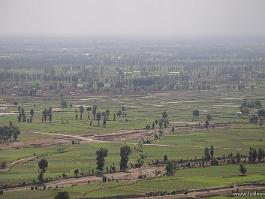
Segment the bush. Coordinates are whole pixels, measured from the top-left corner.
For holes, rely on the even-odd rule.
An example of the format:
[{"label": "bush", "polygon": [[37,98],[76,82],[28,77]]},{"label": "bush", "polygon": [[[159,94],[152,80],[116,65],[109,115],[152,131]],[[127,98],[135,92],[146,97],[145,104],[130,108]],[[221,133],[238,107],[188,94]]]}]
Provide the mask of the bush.
[{"label": "bush", "polygon": [[247,170],[244,164],[240,164],[240,168],[239,169],[241,173],[241,174],[245,175],[247,171]]}]

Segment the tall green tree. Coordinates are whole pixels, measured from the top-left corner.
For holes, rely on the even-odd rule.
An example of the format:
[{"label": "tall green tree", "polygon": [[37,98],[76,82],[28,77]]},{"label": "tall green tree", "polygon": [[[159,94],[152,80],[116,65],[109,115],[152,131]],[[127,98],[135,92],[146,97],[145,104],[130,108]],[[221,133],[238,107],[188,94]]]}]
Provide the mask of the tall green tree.
[{"label": "tall green tree", "polygon": [[204,151],[204,155],[205,161],[209,161],[211,158],[210,152],[208,147],[206,147]]},{"label": "tall green tree", "polygon": [[105,163],[105,158],[106,158],[108,154],[108,150],[103,148],[100,148],[100,149],[96,151],[96,162],[97,166],[96,168],[101,174],[103,171],[103,170]]},{"label": "tall green tree", "polygon": [[39,172],[38,177],[39,181],[41,181],[41,183],[44,179],[44,174],[46,171],[47,166],[48,168],[48,161],[45,159],[41,159],[38,163],[39,168]]},{"label": "tall green tree", "polygon": [[102,115],[101,112],[97,112],[96,114],[96,118],[98,122],[98,127],[99,125],[99,123]]},{"label": "tall green tree", "polygon": [[105,112],[106,112],[106,120],[108,120],[109,119],[110,111],[108,108]]},{"label": "tall green tree", "polygon": [[166,174],[169,176],[175,175],[174,174],[176,170],[175,163],[172,161],[168,161],[166,167]]},{"label": "tall green tree", "polygon": [[82,106],[79,107],[80,116],[80,120],[82,120],[83,117],[84,107]]},{"label": "tall green tree", "polygon": [[192,112],[194,118],[197,118],[195,119],[199,118],[200,113],[199,110],[195,109],[197,110],[193,110],[193,114]]},{"label": "tall green tree", "polygon": [[123,171],[127,169],[128,168],[128,164],[129,156],[131,153],[131,148],[129,146],[125,145],[126,146],[122,146],[120,149],[120,170]]},{"label": "tall green tree", "polygon": [[214,147],[212,145],[210,148],[210,154],[212,160],[214,157]]},{"label": "tall green tree", "polygon": [[94,120],[96,117],[97,109],[97,105],[95,105],[92,107],[92,112]]},{"label": "tall green tree", "polygon": [[32,122],[34,114],[34,110],[32,108],[30,111],[30,122]]}]

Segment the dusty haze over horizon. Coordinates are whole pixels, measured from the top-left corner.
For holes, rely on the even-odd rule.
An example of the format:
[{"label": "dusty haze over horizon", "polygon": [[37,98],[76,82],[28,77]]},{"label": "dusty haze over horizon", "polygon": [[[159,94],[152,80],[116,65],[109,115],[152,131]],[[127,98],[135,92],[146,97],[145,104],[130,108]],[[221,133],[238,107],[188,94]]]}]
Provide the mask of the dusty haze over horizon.
[{"label": "dusty haze over horizon", "polygon": [[164,38],[179,37],[252,37],[265,35],[265,0],[0,0],[0,35],[28,35],[69,36],[124,36],[147,37],[160,37]]}]

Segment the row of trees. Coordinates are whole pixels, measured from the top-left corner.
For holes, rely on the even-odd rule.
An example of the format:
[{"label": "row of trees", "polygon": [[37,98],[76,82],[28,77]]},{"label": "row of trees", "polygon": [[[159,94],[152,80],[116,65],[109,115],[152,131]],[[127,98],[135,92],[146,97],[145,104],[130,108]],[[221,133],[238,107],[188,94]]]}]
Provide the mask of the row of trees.
[{"label": "row of trees", "polygon": [[31,123],[33,119],[34,114],[34,110],[32,108],[29,113],[30,115],[30,116],[27,120],[27,118],[24,108],[21,108],[19,105],[18,110],[18,118],[17,116],[18,122],[26,122],[26,121]]},{"label": "row of trees", "polygon": [[47,122],[47,121],[51,122],[52,120],[53,115],[52,108],[53,107],[46,108],[46,106],[42,112],[42,122]]},{"label": "row of trees", "polygon": [[[34,114],[34,110],[32,109],[30,110],[29,115],[30,115],[28,119],[25,111],[24,108],[18,107],[18,122],[28,122],[32,123]],[[52,107],[47,108],[45,107],[42,111],[42,122],[47,122],[47,121],[51,122],[52,120],[53,113],[52,111]]]},{"label": "row of trees", "polygon": [[249,153],[249,162],[251,163],[255,163],[258,159],[258,162],[260,162],[264,161],[265,155],[265,151],[262,149],[261,148],[257,150],[253,148],[250,148]]},{"label": "row of trees", "polygon": [[152,126],[151,127],[148,123],[146,126],[146,129],[151,129],[149,128],[154,129],[155,129],[157,125],[158,125],[160,129],[165,128],[167,128],[169,124],[168,115],[168,113],[164,111],[163,113],[162,111],[161,118],[158,119],[152,122]]}]

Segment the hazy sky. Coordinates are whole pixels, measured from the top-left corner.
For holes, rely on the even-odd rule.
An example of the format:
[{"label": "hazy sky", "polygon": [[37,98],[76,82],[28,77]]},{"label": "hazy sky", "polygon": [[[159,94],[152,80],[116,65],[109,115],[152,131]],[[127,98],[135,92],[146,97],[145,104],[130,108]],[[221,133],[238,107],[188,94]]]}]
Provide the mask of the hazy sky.
[{"label": "hazy sky", "polygon": [[118,36],[171,37],[197,37],[220,36],[265,36],[265,0],[0,0],[0,35],[8,35],[12,34],[27,35],[71,35],[100,36]]}]

